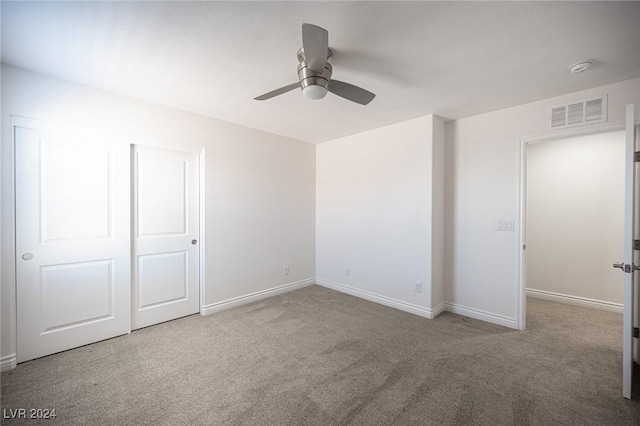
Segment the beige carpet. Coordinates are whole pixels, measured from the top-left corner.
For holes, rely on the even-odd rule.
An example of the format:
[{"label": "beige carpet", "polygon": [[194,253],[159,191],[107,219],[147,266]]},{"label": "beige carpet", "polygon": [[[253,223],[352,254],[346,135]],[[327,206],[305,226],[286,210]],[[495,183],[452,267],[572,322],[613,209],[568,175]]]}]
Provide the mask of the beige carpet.
[{"label": "beige carpet", "polygon": [[[36,424],[143,425],[170,425],[191,424],[214,425],[321,425],[344,424],[371,425],[456,425],[475,424],[498,425],[639,425],[640,403],[621,398],[621,315],[528,299],[528,331],[519,332],[446,313],[431,321],[314,285],[294,292],[205,317],[195,315],[134,332],[128,335],[29,362],[1,375],[2,408],[55,408],[57,418]],[[6,425],[25,422],[2,419]]]}]

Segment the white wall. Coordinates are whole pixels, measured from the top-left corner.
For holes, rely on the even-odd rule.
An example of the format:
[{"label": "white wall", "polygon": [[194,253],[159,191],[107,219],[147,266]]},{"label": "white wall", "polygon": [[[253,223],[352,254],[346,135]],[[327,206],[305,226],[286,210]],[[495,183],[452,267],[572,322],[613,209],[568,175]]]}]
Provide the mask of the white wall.
[{"label": "white wall", "polygon": [[528,144],[527,152],[526,230],[527,288],[536,291],[531,293],[549,297],[556,295],[572,296],[568,298],[555,297],[559,300],[572,300],[577,304],[583,299],[610,303],[590,304],[604,308],[610,307],[611,303],[621,305],[623,301],[620,271],[613,269],[611,264],[622,260],[624,243],[625,133],[621,131]]},{"label": "white wall", "polygon": [[[15,353],[15,305],[13,184],[12,145],[10,116],[14,115],[85,128],[94,128],[113,134],[130,143],[199,147],[205,147],[206,277],[203,303],[211,312],[226,301],[291,283],[310,284],[315,274],[315,146],[286,138],[174,109],[88,88],[3,65],[2,70],[2,159],[1,290],[2,294],[1,355],[5,359]],[[283,276],[281,268],[286,265],[290,266],[290,276]]]},{"label": "white wall", "polygon": [[[609,123],[623,121],[625,104],[640,103],[640,79],[633,80],[446,123],[446,133],[440,120],[432,115],[317,145],[312,145],[217,120],[57,80],[2,65],[1,293],[2,297],[0,355],[5,358],[15,352],[15,315],[13,179],[10,115],[14,115],[104,130],[132,143],[181,145],[205,148],[206,222],[206,279],[204,304],[212,311],[230,301],[290,283],[308,283],[316,273],[318,282],[425,316],[438,315],[443,297],[448,310],[516,328],[519,245],[519,139],[548,134],[546,115],[549,107],[604,94],[609,94]],[[495,219],[516,219],[515,232],[496,232]],[[422,293],[414,293],[414,281],[422,281]],[[291,276],[282,276],[283,265],[291,266]],[[444,272],[440,269],[444,243]],[[351,277],[345,276],[345,268],[351,268]]]},{"label": "white wall", "polygon": [[[316,273],[317,283],[428,317],[436,315],[442,307],[442,270],[432,263],[443,251],[443,235],[436,231],[432,236],[432,228],[442,228],[443,210],[444,124],[436,117],[428,116],[327,142],[317,146],[316,206]],[[422,293],[414,292],[415,281],[422,282]],[[346,276],[346,268],[350,268],[350,276]]]},{"label": "white wall", "polygon": [[[446,216],[445,296],[447,309],[477,318],[516,328],[516,300],[519,283],[519,248],[520,139],[551,134],[546,121],[547,114],[550,107],[608,94],[608,123],[624,122],[625,105],[631,103],[640,104],[640,78],[623,82],[454,121],[447,123]],[[512,219],[516,221],[516,228],[514,232],[495,231],[495,219]],[[636,108],[636,119],[640,118],[640,108]]]}]

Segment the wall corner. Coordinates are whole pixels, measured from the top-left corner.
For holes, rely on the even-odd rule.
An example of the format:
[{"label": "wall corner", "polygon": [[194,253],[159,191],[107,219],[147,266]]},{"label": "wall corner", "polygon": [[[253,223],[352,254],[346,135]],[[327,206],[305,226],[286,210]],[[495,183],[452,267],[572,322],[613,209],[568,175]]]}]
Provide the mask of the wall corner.
[{"label": "wall corner", "polygon": [[445,252],[445,140],[446,134],[444,120],[438,116],[432,115],[431,147],[432,151],[431,184],[432,188],[431,219],[431,239],[430,243],[431,249],[431,308],[439,312],[444,304],[444,274]]}]

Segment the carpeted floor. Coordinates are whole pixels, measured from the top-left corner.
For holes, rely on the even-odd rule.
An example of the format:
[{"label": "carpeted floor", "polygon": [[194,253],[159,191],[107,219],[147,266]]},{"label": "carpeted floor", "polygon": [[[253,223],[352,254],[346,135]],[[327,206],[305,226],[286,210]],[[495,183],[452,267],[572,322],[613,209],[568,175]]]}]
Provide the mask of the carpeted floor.
[{"label": "carpeted floor", "polygon": [[[2,409],[31,408],[55,409],[57,417],[37,424],[142,425],[172,425],[191,424],[214,425],[321,425],[344,424],[371,425],[503,425],[639,425],[640,404],[621,397],[621,315],[532,299],[528,299],[528,331],[520,332],[447,313],[431,321],[314,285],[297,291],[204,317],[195,315],[134,332],[127,335],[25,363],[1,375]],[[4,418],[3,423],[25,423]]]}]

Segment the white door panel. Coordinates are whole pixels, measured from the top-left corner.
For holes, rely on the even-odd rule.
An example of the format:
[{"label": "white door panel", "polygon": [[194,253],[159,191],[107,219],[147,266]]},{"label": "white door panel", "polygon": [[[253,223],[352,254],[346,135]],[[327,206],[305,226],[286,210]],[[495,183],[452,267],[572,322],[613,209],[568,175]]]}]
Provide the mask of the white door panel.
[{"label": "white door panel", "polygon": [[[42,306],[42,331],[45,333],[69,326],[114,317],[113,294],[114,289],[113,276],[113,260],[108,260],[88,262],[79,262],[46,266],[41,266],[41,290],[42,300],[47,302]],[[79,303],[68,303],[68,295],[73,295],[74,300]]]},{"label": "white door panel", "polygon": [[18,362],[24,361],[130,332],[130,174],[129,145],[102,140],[96,135],[74,135],[16,126],[16,215]]},{"label": "white door panel", "polygon": [[[109,164],[111,154],[110,150],[55,144],[42,144],[41,149],[41,163],[42,219],[41,229],[43,242],[66,240],[106,239],[112,236],[110,226],[110,198],[109,185],[111,169]],[[80,209],[83,213],[83,219],[79,220],[68,212]],[[68,164],[73,164],[73,173],[68,172]]]},{"label": "white door panel", "polygon": [[624,263],[616,266],[624,270],[623,288],[623,397],[630,399],[632,391],[633,362],[633,331],[635,300],[635,291],[637,279],[635,268],[638,264],[634,247],[634,241],[636,237],[638,214],[636,210],[636,164],[635,160],[636,144],[634,114],[634,105],[626,105],[626,150],[625,159],[626,163],[625,170],[625,227],[624,250]]},{"label": "white door panel", "polygon": [[151,154],[148,149],[142,151],[138,148],[136,158],[138,191],[137,195],[138,217],[137,237],[166,236],[171,235],[180,236],[187,235],[187,215],[189,210],[187,195],[187,183],[189,168],[188,158],[165,158],[166,153],[157,153]]},{"label": "white door panel", "polygon": [[198,154],[134,146],[134,281],[132,325],[135,329],[199,312],[199,162]]},{"label": "white door panel", "polygon": [[155,306],[159,304],[185,300],[189,296],[187,267],[188,263],[188,254],[185,250],[181,252],[141,255],[138,256],[138,272],[139,308],[144,309]]}]

